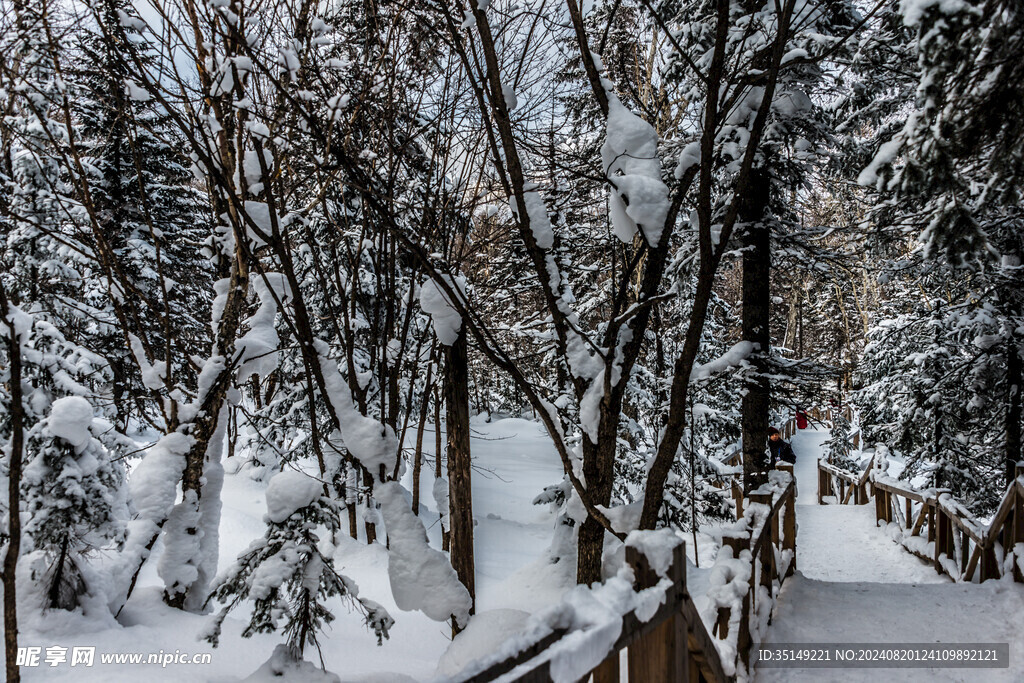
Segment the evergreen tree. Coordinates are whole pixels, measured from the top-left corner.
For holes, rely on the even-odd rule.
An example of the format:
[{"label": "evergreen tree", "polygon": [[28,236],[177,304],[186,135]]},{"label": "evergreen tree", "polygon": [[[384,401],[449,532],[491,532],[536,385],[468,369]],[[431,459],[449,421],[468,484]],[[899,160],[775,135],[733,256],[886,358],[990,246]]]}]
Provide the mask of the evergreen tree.
[{"label": "evergreen tree", "polygon": [[23,471],[22,500],[27,519],[23,530],[30,542],[28,549],[43,554],[45,569],[36,578],[43,586],[47,607],[71,610],[77,606],[80,596],[90,590],[83,576],[82,564],[88,551],[101,549],[122,539],[127,515],[124,497],[124,471],[120,463],[112,462],[106,449],[92,434],[93,408],[85,398],[65,397],[54,401],[47,416],[33,426],[26,438],[27,451],[32,454]]},{"label": "evergreen tree", "polygon": [[843,411],[836,411],[831,429],[831,439],[826,442],[827,448],[826,455],[828,462],[842,469],[852,472],[859,472],[858,462],[852,456],[854,450],[851,438],[851,426]]},{"label": "evergreen tree", "polygon": [[343,597],[363,613],[367,626],[373,629],[380,645],[394,621],[381,606],[369,600],[358,597],[358,588],[352,580],[336,572],[332,559],[321,552],[317,528],[326,527],[329,532],[338,529],[338,513],[336,503],[323,496],[320,482],[299,472],[289,470],[276,475],[267,486],[267,528],[264,538],[254,542],[220,578],[208,601],[215,599],[224,603],[204,638],[218,645],[223,621],[230,612],[247,600],[253,601],[252,614],[242,634],[246,638],[256,633],[282,632],[286,638],[286,646],[294,659],[301,660],[306,647],[313,646],[320,653],[319,636],[335,617],[323,603],[331,597]]}]

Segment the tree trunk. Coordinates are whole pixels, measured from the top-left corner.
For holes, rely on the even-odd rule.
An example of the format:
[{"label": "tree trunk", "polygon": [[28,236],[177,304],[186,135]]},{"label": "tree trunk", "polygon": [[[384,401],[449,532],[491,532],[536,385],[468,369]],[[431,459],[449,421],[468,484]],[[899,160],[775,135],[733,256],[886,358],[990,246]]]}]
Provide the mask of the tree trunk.
[{"label": "tree trunk", "polygon": [[1022,458],[1021,437],[1022,403],[1021,393],[1022,385],[1022,364],[1015,337],[1011,336],[1007,344],[1007,410],[1005,432],[1006,464],[1006,478],[1008,486],[1014,481],[1016,463]]},{"label": "tree trunk", "polygon": [[770,338],[769,329],[770,315],[770,231],[764,218],[769,196],[770,182],[764,170],[756,170],[752,173],[748,197],[744,203],[743,218],[746,223],[743,234],[742,321],[743,340],[755,344],[754,354],[751,358],[754,375],[745,382],[746,392],[742,400],[742,431],[744,474],[744,492],[748,493],[766,482],[768,465],[765,451],[768,423],[769,387],[766,375]]},{"label": "tree trunk", "polygon": [[[602,417],[598,429],[598,444],[592,444],[587,436],[583,436],[583,472],[588,494],[596,505],[610,506],[613,478],[618,420]],[[602,581],[602,563],[605,534],[604,525],[589,515],[580,527],[577,543],[578,552],[577,563],[577,584],[588,585]],[[601,415],[620,415],[622,408],[621,393],[618,398],[606,395],[601,400]]]},{"label": "tree trunk", "polygon": [[21,531],[20,514],[20,486],[24,440],[24,412],[22,400],[20,341],[9,318],[9,309],[6,292],[0,283],[0,311],[8,328],[7,338],[10,381],[11,410],[10,415],[11,434],[8,467],[8,517],[9,521],[7,550],[3,562],[4,620],[4,631],[6,666],[6,680],[10,683],[19,683],[20,671],[17,664],[18,634],[16,588],[16,570],[20,552]]},{"label": "tree trunk", "polygon": [[357,510],[359,477],[359,469],[350,464],[346,476],[346,492],[345,499],[348,516],[349,526],[349,534],[352,539],[358,539],[358,518]]},{"label": "tree trunk", "polygon": [[422,469],[423,451],[423,445],[425,426],[429,413],[433,364],[432,360],[428,365],[424,386],[424,391],[422,396],[416,433],[413,468],[412,506],[414,514],[418,517],[421,497],[421,485],[420,481]]},{"label": "tree trunk", "polygon": [[[441,403],[438,383],[435,382],[433,394],[434,406],[435,427],[434,431],[435,435],[435,478],[439,480],[442,476],[443,448],[441,433]],[[450,529],[444,527],[442,522],[442,550],[447,552],[450,548]]]},{"label": "tree trunk", "polygon": [[[475,571],[474,566],[469,415],[468,354],[464,324],[455,342],[443,349],[445,358],[444,371],[445,376],[444,387],[446,410],[447,455],[449,490],[450,557],[459,579],[468,590],[475,607]],[[453,621],[453,631],[459,632]]]}]

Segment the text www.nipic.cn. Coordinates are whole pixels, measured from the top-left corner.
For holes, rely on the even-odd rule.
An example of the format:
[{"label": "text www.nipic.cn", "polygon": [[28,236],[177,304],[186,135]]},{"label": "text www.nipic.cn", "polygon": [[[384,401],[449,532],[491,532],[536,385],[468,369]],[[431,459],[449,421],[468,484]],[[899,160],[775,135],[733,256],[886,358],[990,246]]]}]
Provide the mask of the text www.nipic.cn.
[{"label": "text www.nipic.cn", "polygon": [[210,664],[212,660],[212,653],[185,654],[179,650],[171,652],[160,651],[147,653],[127,652],[100,652],[97,659],[97,648],[93,646],[77,646],[71,647],[51,646],[46,648],[38,647],[18,647],[17,664],[26,667],[47,666],[51,667],[62,666],[78,666],[91,667],[98,663],[104,665],[159,665],[163,667],[178,665],[195,665]]}]

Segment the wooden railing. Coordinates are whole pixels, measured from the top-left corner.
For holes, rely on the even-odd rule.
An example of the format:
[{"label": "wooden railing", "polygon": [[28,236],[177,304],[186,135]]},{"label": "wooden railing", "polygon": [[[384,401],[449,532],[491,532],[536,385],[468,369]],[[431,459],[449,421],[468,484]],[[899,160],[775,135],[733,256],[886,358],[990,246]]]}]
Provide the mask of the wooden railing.
[{"label": "wooden railing", "polygon": [[858,474],[837,467],[826,461],[818,459],[818,504],[826,504],[825,498],[829,496],[835,496],[838,504],[847,504],[851,502],[858,505],[867,503],[869,496],[868,489],[870,485],[869,479],[874,463],[873,458],[865,470]]},{"label": "wooden railing", "polygon": [[[744,500],[742,480],[743,476],[741,470],[738,474],[732,475],[712,482],[720,488],[728,488],[735,505],[735,513],[737,519],[743,518],[744,509]],[[743,449],[738,447],[720,461],[726,465],[742,468],[743,460]],[[795,417],[787,420],[780,429],[784,440],[789,440],[798,432],[797,420]],[[816,407],[813,411],[819,411]]]},{"label": "wooden railing", "polygon": [[[723,551],[729,547],[732,555],[728,559],[749,557],[752,565],[738,615],[734,614],[732,606],[719,606],[713,632],[720,639],[728,639],[731,629],[736,628],[735,647],[744,666],[748,665],[751,645],[751,616],[757,613],[758,587],[766,589],[768,597],[774,601],[774,587],[777,580],[780,587],[784,579],[792,575],[796,568],[796,486],[791,463],[780,463],[777,468],[784,478],[774,493],[770,484],[751,493],[749,497],[750,504],[743,519],[723,534]],[[725,594],[731,592],[731,586],[724,589]],[[732,580],[740,578],[737,574]]]},{"label": "wooden railing", "polygon": [[[721,682],[735,680],[736,661],[724,666],[717,641],[730,640],[736,646],[721,648],[728,652],[737,652],[744,665],[748,662],[751,643],[751,621],[757,614],[758,601],[766,598],[760,589],[766,589],[770,600],[775,596],[774,587],[794,572],[796,551],[795,486],[791,465],[784,464],[767,485],[751,493],[745,517],[728,531],[719,557],[725,562],[737,559],[750,561],[751,571],[736,574],[732,580],[747,582],[744,596],[735,614],[731,606],[718,605],[714,626],[709,633],[686,585],[686,560],[683,542],[675,547],[671,566],[664,577],[672,580],[663,602],[651,618],[641,619],[633,609],[622,615],[621,632],[603,661],[579,680],[597,683],[617,683],[622,680],[638,683]],[[463,682],[484,683],[501,677],[522,683],[552,680],[552,651],[574,632],[569,628],[555,628],[543,637],[517,648],[516,654],[475,668],[468,676],[456,679]],[[653,571],[647,558],[635,548],[626,545],[626,561],[633,568],[634,590],[639,591],[658,585],[664,579]],[[620,670],[620,659],[624,648],[627,652],[625,677]],[[729,594],[733,586],[722,591]]]},{"label": "wooden railing", "polygon": [[885,460],[880,464],[876,455],[863,473],[848,472],[822,460],[818,460],[818,502],[824,504],[828,496],[836,496],[836,502],[862,504],[874,500],[877,524],[887,526],[896,524],[902,545],[910,552],[933,564],[937,572],[948,575],[955,581],[971,582],[980,568],[980,581],[1001,577],[1011,571],[1015,581],[1024,581],[1021,566],[1024,562],[1024,466],[1017,465],[1015,481],[1008,487],[990,524],[979,521],[945,489],[917,490],[887,475]]}]

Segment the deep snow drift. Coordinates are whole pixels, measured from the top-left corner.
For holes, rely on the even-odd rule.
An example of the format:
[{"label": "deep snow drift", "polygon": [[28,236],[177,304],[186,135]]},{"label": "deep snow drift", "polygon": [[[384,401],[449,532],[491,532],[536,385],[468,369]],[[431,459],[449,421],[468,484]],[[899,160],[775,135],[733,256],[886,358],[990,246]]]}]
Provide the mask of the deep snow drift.
[{"label": "deep snow drift", "polygon": [[[51,612],[40,621],[22,610],[21,646],[42,648],[39,666],[22,668],[25,681],[199,681],[227,682],[245,679],[257,671],[285,638],[279,634],[239,637],[248,615],[244,607],[227,617],[219,648],[198,639],[211,616],[183,613],[162,604],[155,560],[149,561],[141,573],[138,587],[116,623],[109,617]],[[530,501],[545,488],[562,480],[562,466],[541,424],[523,419],[485,420],[473,418],[473,436],[477,609],[481,623],[500,624],[501,629],[490,629],[492,641],[519,628],[527,615],[555,603],[574,582],[574,564],[549,565],[546,557],[555,529],[555,515],[547,505],[533,506]],[[401,681],[430,679],[438,675],[438,664],[450,644],[450,628],[417,612],[403,612],[396,606],[389,583],[387,550],[381,544],[365,545],[361,523],[359,542],[342,535],[332,553],[339,571],[356,580],[361,595],[381,603],[396,620],[389,639],[378,648],[373,632],[363,627],[361,617],[336,599],[328,604],[337,617],[322,640],[325,667],[344,681]],[[302,475],[287,473],[255,482],[238,457],[226,460],[219,567],[221,571],[265,531],[264,515],[279,516],[302,502],[278,494],[274,481]],[[421,513],[433,548],[440,548],[440,527],[433,499],[433,426],[428,424],[424,447],[428,459],[422,468]],[[211,653],[211,664],[100,664],[101,653],[162,653]],[[95,665],[45,664],[47,647],[96,646]],[[441,662],[447,672],[482,648],[467,643]],[[315,651],[307,650],[306,660],[319,664]],[[402,484],[411,489],[411,474]],[[162,549],[158,543],[153,556],[158,558]],[[102,614],[101,604],[93,614]]]}]

